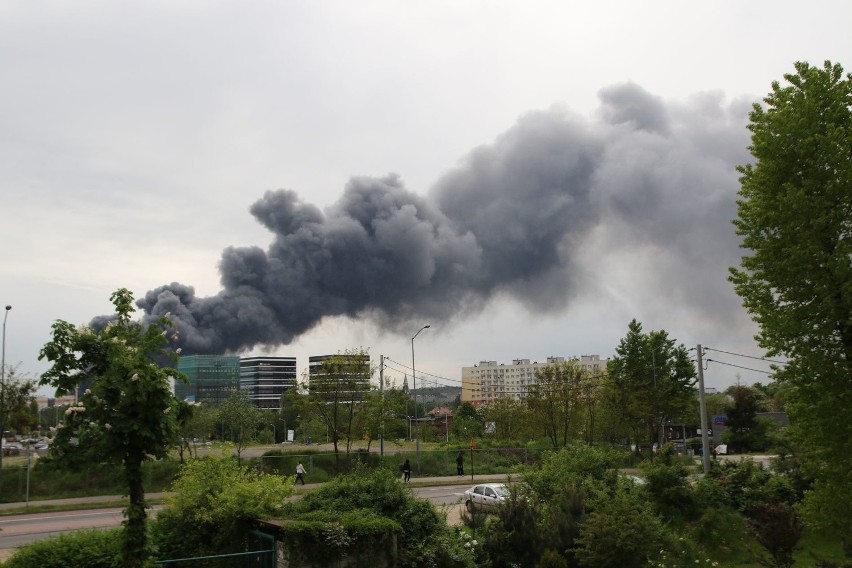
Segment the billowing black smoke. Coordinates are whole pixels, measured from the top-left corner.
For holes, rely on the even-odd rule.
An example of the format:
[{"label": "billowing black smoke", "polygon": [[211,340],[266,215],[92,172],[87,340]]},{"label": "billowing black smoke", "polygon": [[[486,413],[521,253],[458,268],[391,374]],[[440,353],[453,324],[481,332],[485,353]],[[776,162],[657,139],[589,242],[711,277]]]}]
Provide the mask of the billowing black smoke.
[{"label": "billowing black smoke", "polygon": [[475,149],[459,166],[438,180],[428,199],[406,190],[398,176],[351,179],[339,201],[324,211],[301,201],[294,191],[270,191],[250,207],[252,215],[275,235],[267,251],[254,246],[225,249],[220,264],[222,291],[213,297],[196,297],[192,287],[174,282],[149,292],[138,302],[149,318],[170,313],[181,331],[184,353],[240,352],[257,345],[287,344],[329,316],[369,317],[387,327],[411,330],[412,320],[438,323],[477,313],[495,296],[510,296],[531,310],[554,311],[600,283],[597,263],[588,261],[615,253],[657,251],[647,267],[652,280],[674,299],[708,288],[698,309],[719,318],[722,300],[706,280],[708,262],[723,282],[725,266],[736,263],[737,246],[730,223],[735,213],[736,175],[733,166],[746,161],[745,104],[723,109],[719,95],[706,95],[685,105],[667,105],[633,84],[603,89],[599,120],[582,119],[557,110],[529,113],[492,144]]}]

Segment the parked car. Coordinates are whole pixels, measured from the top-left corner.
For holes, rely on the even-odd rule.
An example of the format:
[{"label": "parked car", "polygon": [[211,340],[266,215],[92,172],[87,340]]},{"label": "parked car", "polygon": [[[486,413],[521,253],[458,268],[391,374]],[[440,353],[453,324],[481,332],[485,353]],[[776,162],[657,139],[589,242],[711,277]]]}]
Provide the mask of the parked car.
[{"label": "parked car", "polygon": [[509,491],[506,485],[501,483],[485,483],[473,486],[471,489],[465,491],[464,498],[466,508],[470,513],[475,509],[492,509],[498,506],[509,497]]}]

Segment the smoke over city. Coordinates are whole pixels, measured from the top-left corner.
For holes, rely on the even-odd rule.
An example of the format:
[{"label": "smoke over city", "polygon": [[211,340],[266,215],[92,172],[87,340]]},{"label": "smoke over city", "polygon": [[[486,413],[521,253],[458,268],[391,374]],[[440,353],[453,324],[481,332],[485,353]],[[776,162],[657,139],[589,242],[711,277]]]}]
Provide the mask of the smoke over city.
[{"label": "smoke over city", "polygon": [[219,266],[222,289],[216,296],[196,297],[193,287],[175,282],[150,291],[138,303],[149,319],[170,312],[180,331],[184,353],[240,352],[261,345],[287,344],[331,316],[366,317],[390,330],[412,330],[413,322],[450,323],[479,313],[496,298],[511,298],[528,311],[555,313],[607,288],[606,275],[616,263],[636,278],[631,285],[637,294],[687,304],[710,325],[722,321],[738,307],[725,285],[726,267],[736,263],[739,255],[731,221],[736,213],[737,165],[747,161],[746,102],[726,106],[720,94],[704,94],[683,103],[668,103],[629,83],[600,91],[601,108],[594,120],[575,116],[560,108],[528,113],[493,143],[477,148],[439,179],[426,197],[408,190],[399,176],[351,178],[338,201],[323,211],[290,190],[268,191],[250,207],[251,214],[275,236],[267,250],[255,246],[229,247],[223,252]]}]

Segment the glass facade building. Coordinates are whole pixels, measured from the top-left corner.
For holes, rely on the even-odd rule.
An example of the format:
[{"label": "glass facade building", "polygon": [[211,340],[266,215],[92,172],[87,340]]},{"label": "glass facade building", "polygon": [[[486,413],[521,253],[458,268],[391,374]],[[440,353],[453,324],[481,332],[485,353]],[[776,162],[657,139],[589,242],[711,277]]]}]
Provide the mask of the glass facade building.
[{"label": "glass facade building", "polygon": [[177,399],[214,405],[218,405],[229,397],[231,393],[239,389],[240,383],[240,357],[236,356],[212,355],[190,355],[180,357],[177,364],[177,370],[185,374],[188,379],[188,384],[180,380],[175,380],[175,395]]},{"label": "glass facade building", "polygon": [[245,357],[240,359],[240,375],[239,380],[240,388],[258,408],[266,410],[280,410],[281,396],[287,390],[296,387],[297,381],[296,357]]}]

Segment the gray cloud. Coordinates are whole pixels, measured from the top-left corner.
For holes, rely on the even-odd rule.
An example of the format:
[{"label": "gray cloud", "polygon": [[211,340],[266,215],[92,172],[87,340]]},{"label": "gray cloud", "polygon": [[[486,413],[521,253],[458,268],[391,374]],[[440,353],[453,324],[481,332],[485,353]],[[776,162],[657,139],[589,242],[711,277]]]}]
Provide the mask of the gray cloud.
[{"label": "gray cloud", "polygon": [[685,105],[668,104],[631,83],[602,90],[600,120],[587,120],[555,110],[528,113],[493,143],[473,150],[462,162],[439,179],[427,198],[407,190],[397,176],[352,178],[337,202],[324,210],[303,202],[293,190],[270,191],[250,207],[252,215],[275,236],[267,251],[256,247],[232,247],[224,250],[220,264],[222,291],[213,297],[197,298],[192,288],[175,282],[151,291],[138,302],[149,318],[171,312],[181,332],[186,353],[238,352],[258,345],[286,344],[330,316],[368,317],[391,329],[412,328],[411,321],[447,322],[479,312],[493,297],[506,294],[537,313],[562,309],[602,277],[587,259],[616,253],[628,256],[652,249],[659,251],[641,270],[655,292],[682,299],[690,291],[707,291],[692,309],[718,319],[738,308],[726,293],[718,291],[726,266],[737,262],[737,244],[730,222],[735,213],[736,176],[733,166],[746,160],[745,112],[741,106],[724,107],[721,99],[703,95]]}]

